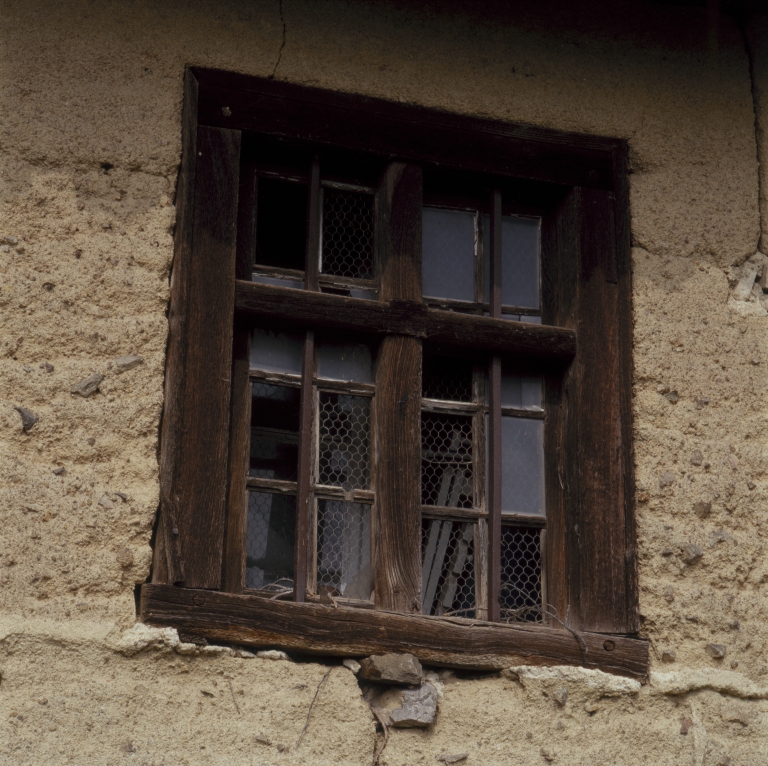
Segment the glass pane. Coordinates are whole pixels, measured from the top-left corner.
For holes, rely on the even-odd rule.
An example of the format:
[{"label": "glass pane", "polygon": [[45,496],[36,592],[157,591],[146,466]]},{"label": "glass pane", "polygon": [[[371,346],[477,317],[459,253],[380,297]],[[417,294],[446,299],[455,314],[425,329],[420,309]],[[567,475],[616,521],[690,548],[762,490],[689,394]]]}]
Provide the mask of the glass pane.
[{"label": "glass pane", "polygon": [[504,313],[501,317],[503,320],[510,321],[518,321],[526,323],[541,324],[542,320],[541,316],[533,315],[526,315],[508,314]]},{"label": "glass pane", "polygon": [[422,412],[422,504],[446,507],[473,508],[472,440],[472,418],[468,417]]},{"label": "glass pane", "polygon": [[464,359],[433,356],[426,353],[423,357],[422,388],[422,396],[426,398],[465,402],[471,402],[473,398],[472,387],[472,363]]},{"label": "glass pane", "polygon": [[[540,304],[539,287],[539,219],[524,218],[516,216],[502,216],[502,305],[539,309]],[[484,295],[486,303],[490,301],[490,216],[483,215],[483,255]],[[518,321],[528,321],[526,318]],[[504,318],[512,319],[509,315]]]},{"label": "glass pane", "polygon": [[371,535],[370,526],[370,505],[351,502],[318,499],[317,564],[318,592],[353,599],[367,600],[371,598],[373,585],[370,550]]},{"label": "glass pane", "polygon": [[422,233],[423,295],[430,297],[471,301],[475,301],[475,214],[470,212],[423,207]]},{"label": "glass pane", "polygon": [[318,377],[335,380],[369,384],[375,384],[372,356],[370,348],[366,344],[340,343],[318,340],[316,347]]},{"label": "glass pane", "polygon": [[250,368],[269,372],[289,373],[300,375],[302,371],[302,363],[304,339],[303,335],[288,333],[278,333],[268,330],[256,328],[253,332],[252,338]]},{"label": "glass pane", "polygon": [[432,615],[455,614],[459,616],[471,618],[475,616],[474,537],[475,523],[446,520],[422,519],[422,613]]},{"label": "glass pane", "polygon": [[246,588],[262,588],[270,585],[274,590],[293,589],[296,503],[294,496],[281,495],[255,491],[249,491],[246,562]]},{"label": "glass pane", "polygon": [[277,286],[298,289],[304,289],[304,284],[303,280],[287,279],[266,276],[261,274],[252,274],[252,281],[257,283]]},{"label": "glass pane", "polygon": [[347,490],[368,489],[370,469],[369,460],[370,398],[325,392],[320,392],[319,435],[319,470],[318,483],[323,485],[340,486]]},{"label": "glass pane", "polygon": [[542,376],[515,374],[502,369],[501,384],[501,407],[513,407],[533,411],[542,412]]},{"label": "glass pane", "polygon": [[307,210],[307,187],[302,184],[267,178],[260,178],[258,184],[256,264],[303,270],[305,265]]},{"label": "glass pane", "polygon": [[352,278],[369,279],[373,278],[373,195],[364,193],[326,188],[323,192],[322,263],[321,269],[323,273]]},{"label": "glass pane", "polygon": [[377,294],[375,290],[369,290],[354,288],[350,288],[349,293],[350,297],[357,298],[365,300],[377,300]]},{"label": "glass pane", "polygon": [[540,533],[537,529],[503,525],[501,545],[501,581],[500,586],[501,620],[508,622],[540,622],[542,618],[541,568]]},{"label": "glass pane", "polygon": [[259,382],[254,382],[252,386],[252,408],[249,475],[255,477],[293,481],[297,479],[299,433],[300,389]]},{"label": "glass pane", "polygon": [[540,420],[504,416],[502,420],[502,512],[512,512],[545,516],[544,479],[544,423]]}]

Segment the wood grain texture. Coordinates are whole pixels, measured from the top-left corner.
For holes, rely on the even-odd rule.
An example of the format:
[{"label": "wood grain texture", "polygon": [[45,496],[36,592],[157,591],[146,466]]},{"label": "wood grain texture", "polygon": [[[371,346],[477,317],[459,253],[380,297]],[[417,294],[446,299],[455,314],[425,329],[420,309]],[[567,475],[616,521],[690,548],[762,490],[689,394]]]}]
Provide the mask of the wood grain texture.
[{"label": "wood grain texture", "polygon": [[[474,118],[376,99],[327,91],[260,78],[213,70],[194,69],[201,84],[200,119],[203,124],[250,130],[280,137],[288,137],[397,157],[413,161],[446,164],[459,168],[556,183],[609,189],[613,188],[612,151],[618,140]],[[229,117],[221,111],[226,107]]]},{"label": "wood grain texture", "polygon": [[648,642],[636,639],[587,633],[580,634],[587,651],[571,633],[542,626],[529,627],[416,615],[271,600],[255,596],[176,588],[163,585],[146,584],[141,587],[140,615],[143,621],[151,625],[175,628],[214,640],[246,645],[277,647],[284,650],[321,655],[361,657],[375,653],[409,651],[425,664],[480,670],[497,670],[517,664],[548,665],[576,665],[644,679],[648,671]]},{"label": "wood grain texture", "polygon": [[224,526],[227,494],[230,405],[240,134],[236,131],[198,126],[194,150],[194,179],[184,181],[192,192],[192,199],[181,200],[183,220],[175,254],[170,312],[166,394],[161,447],[161,512],[166,530],[166,551],[169,577],[190,587],[219,588],[221,583]]},{"label": "wood grain texture", "polygon": [[576,353],[576,333],[570,329],[495,319],[432,309],[413,301],[391,301],[387,303],[247,282],[238,280],[236,287],[236,311],[254,321],[263,319],[303,326],[318,326],[381,335],[398,334],[421,338],[436,345],[465,349],[475,352],[493,352],[526,360],[560,363],[567,363]]}]

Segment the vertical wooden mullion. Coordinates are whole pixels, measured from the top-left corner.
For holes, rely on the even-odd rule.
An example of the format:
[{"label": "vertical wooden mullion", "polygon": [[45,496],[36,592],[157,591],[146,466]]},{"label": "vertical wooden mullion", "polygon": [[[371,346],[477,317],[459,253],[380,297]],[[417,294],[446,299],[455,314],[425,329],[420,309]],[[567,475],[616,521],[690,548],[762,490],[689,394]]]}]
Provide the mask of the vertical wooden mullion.
[{"label": "vertical wooden mullion", "polygon": [[[489,451],[487,467],[489,472],[488,515],[489,550],[488,561],[488,620],[499,621],[500,617],[501,541],[501,499],[502,481],[501,428],[501,360],[499,356],[492,356],[489,367]],[[501,290],[502,251],[501,228],[501,192],[496,188],[491,195],[491,268],[490,315],[494,318],[501,318],[502,295]]]},{"label": "vertical wooden mullion", "polygon": [[[421,519],[421,440],[420,435],[422,351],[420,339],[390,334],[382,339],[379,351],[376,374],[375,420],[376,504],[374,539],[374,576],[375,608],[410,613],[421,612],[421,580],[420,541]],[[421,166],[394,161],[384,172],[376,195],[374,237],[380,277],[379,300],[421,302],[421,227],[423,180]]]}]

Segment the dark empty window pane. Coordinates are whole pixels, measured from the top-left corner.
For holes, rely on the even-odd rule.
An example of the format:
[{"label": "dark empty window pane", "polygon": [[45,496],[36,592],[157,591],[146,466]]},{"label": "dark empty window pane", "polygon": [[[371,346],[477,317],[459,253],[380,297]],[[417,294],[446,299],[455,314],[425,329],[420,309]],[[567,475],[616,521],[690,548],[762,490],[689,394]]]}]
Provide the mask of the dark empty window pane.
[{"label": "dark empty window pane", "polygon": [[269,586],[277,591],[281,586],[287,590],[293,588],[296,503],[295,497],[256,491],[249,491],[246,562],[246,588],[261,588]]},{"label": "dark empty window pane", "polygon": [[422,613],[433,615],[453,614],[469,618],[475,617],[474,535],[475,523],[448,520],[422,519]]},{"label": "dark empty window pane", "polygon": [[370,505],[336,500],[318,499],[317,565],[318,591],[347,598],[366,600],[370,598],[373,588],[373,578],[371,566]]},{"label": "dark empty window pane", "polygon": [[422,396],[426,398],[465,402],[472,402],[472,363],[466,360],[434,356],[425,354],[423,358],[422,387]]},{"label": "dark empty window pane", "polygon": [[472,433],[472,421],[471,417],[422,412],[422,504],[448,507],[473,508]]},{"label": "dark empty window pane", "polygon": [[261,177],[258,184],[256,264],[286,268],[304,270],[305,264],[307,209],[307,187],[302,184]]},{"label": "dark empty window pane", "polygon": [[544,493],[544,422],[540,420],[504,416],[502,420],[502,511],[544,516],[545,512]]},{"label": "dark empty window pane", "polygon": [[373,195],[364,193],[326,188],[323,192],[322,263],[322,272],[336,276],[365,279],[371,279],[373,275]]},{"label": "dark empty window pane", "polygon": [[422,243],[423,295],[428,297],[471,301],[475,300],[475,214],[470,212],[424,207],[422,215]]},{"label": "dark empty window pane", "polygon": [[252,385],[252,409],[249,476],[262,478],[295,481],[297,477],[299,430],[300,389],[257,382]]},{"label": "dark empty window pane", "polygon": [[[537,309],[540,305],[539,288],[539,219],[526,218],[515,216],[502,216],[502,305]],[[486,215],[483,219],[484,285],[484,294],[486,302],[490,300],[490,217]],[[530,319],[523,319],[517,321],[530,321]]]},{"label": "dark empty window pane", "polygon": [[538,622],[542,621],[541,567],[540,532],[536,529],[503,525],[501,545],[501,571],[500,594],[501,620],[507,622]]}]

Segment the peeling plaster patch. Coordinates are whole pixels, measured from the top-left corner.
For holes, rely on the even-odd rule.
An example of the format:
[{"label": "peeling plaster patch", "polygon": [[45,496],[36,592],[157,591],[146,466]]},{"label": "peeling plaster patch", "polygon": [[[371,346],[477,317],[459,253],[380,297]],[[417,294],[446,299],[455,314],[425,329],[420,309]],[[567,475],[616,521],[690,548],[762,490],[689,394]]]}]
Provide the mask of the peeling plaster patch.
[{"label": "peeling plaster patch", "polygon": [[627,694],[636,694],[642,689],[639,681],[632,679],[618,676],[598,670],[566,666],[543,667],[522,665],[511,667],[505,673],[517,678],[524,687],[531,682],[557,681],[574,683],[595,692],[608,696]]},{"label": "peeling plaster patch", "polygon": [[768,687],[759,686],[741,674],[729,671],[716,669],[698,670],[687,669],[671,673],[652,672],[649,677],[652,690],[658,693],[666,695],[681,695],[700,690],[708,689],[719,693],[747,699],[768,699]]}]

